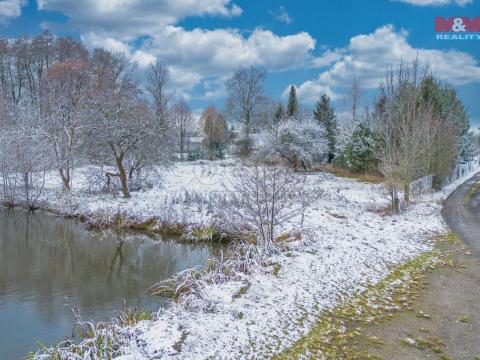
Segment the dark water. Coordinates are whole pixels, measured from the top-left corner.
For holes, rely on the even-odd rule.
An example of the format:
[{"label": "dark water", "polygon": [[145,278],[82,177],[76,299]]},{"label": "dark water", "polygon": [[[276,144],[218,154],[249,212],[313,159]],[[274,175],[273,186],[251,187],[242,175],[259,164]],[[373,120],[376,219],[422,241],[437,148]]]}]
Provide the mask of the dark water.
[{"label": "dark water", "polygon": [[206,245],[181,244],[173,239],[153,239],[143,235],[120,235],[113,232],[96,232],[86,231],[83,225],[76,221],[39,213],[33,214],[18,210],[0,209],[0,360],[21,359],[30,351],[37,349],[37,341],[47,344],[54,344],[70,333],[75,320],[71,310],[78,307],[83,320],[95,320],[110,319],[114,314],[114,310],[122,308],[124,298],[129,306],[137,306],[143,309],[157,310],[166,300],[148,295],[147,289],[156,282],[186,268],[202,264],[215,253],[215,249]]}]

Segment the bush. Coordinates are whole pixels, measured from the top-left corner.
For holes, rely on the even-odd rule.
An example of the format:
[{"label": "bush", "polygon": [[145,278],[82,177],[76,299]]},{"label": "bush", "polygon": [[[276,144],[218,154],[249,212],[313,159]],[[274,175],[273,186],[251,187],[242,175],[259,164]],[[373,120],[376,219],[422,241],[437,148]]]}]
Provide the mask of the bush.
[{"label": "bush", "polygon": [[341,153],[334,159],[334,163],[339,166],[346,168],[354,172],[378,172],[379,160],[375,157],[376,150],[381,141],[381,137],[370,129],[370,127],[363,123],[360,123],[354,131]]},{"label": "bush", "polygon": [[262,143],[260,149],[260,155],[265,159],[273,159],[280,158],[286,160],[292,168],[297,169],[301,167],[305,169],[311,167],[312,163],[319,160],[326,155],[328,151],[323,131],[323,127],[310,119],[302,121],[294,119],[286,119],[264,133],[261,138]]}]

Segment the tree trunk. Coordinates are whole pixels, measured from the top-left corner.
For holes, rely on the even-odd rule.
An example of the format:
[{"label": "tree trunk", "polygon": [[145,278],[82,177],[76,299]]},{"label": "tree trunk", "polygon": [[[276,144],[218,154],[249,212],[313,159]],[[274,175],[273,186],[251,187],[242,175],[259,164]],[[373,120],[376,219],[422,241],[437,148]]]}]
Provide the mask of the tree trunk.
[{"label": "tree trunk", "polygon": [[185,146],[184,144],[185,140],[184,140],[183,136],[181,136],[180,141],[180,161],[183,161],[184,157],[184,150]]},{"label": "tree trunk", "polygon": [[123,165],[123,156],[116,158],[116,164],[118,169],[122,192],[125,198],[130,198],[131,196],[128,187],[128,181],[126,172]]},{"label": "tree trunk", "polygon": [[133,178],[133,174],[135,170],[135,166],[132,165],[129,170],[129,174],[128,176],[129,180],[132,180]]},{"label": "tree trunk", "polygon": [[251,132],[250,125],[250,117],[248,114],[245,123],[245,127],[244,132],[245,130],[242,154],[245,157],[249,157],[251,153],[251,147],[250,130]]},{"label": "tree trunk", "polygon": [[398,197],[397,192],[396,190],[392,188],[391,191],[391,201],[392,211],[397,212],[399,211],[399,201]]},{"label": "tree trunk", "polygon": [[70,190],[70,178],[68,170],[66,175],[62,168],[60,168],[59,171],[62,182],[63,188],[68,191]]},{"label": "tree trunk", "polygon": [[244,147],[245,145],[244,152],[245,156],[248,157],[250,154],[250,130],[249,125],[247,125],[245,137],[245,142]]},{"label": "tree trunk", "polygon": [[410,192],[409,183],[405,183],[407,184],[404,184],[404,201],[406,205],[409,205],[410,201]]}]

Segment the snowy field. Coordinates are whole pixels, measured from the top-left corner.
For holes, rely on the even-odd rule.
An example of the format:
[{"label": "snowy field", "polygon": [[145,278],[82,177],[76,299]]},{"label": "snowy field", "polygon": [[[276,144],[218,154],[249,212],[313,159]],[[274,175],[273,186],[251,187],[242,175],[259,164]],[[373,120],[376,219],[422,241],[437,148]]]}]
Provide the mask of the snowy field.
[{"label": "snowy field", "polygon": [[[224,283],[204,286],[199,294],[196,307],[182,303],[175,303],[159,312],[156,320],[140,322],[137,326],[124,330],[128,341],[123,359],[160,359],[174,357],[180,359],[211,359],[267,358],[285,348],[307,333],[321,312],[337,305],[345,298],[384,278],[392,267],[431,249],[433,244],[430,240],[434,235],[448,230],[440,214],[442,200],[466,178],[460,179],[440,193],[421,195],[408,210],[399,215],[386,215],[382,210],[389,204],[383,185],[366,184],[323,173],[308,174],[308,187],[323,190],[323,195],[307,211],[302,229],[303,239],[289,244],[288,248],[270,259],[270,266],[258,268],[252,273]],[[58,186],[54,176],[49,177],[43,201],[51,208],[74,214],[98,211],[119,212],[133,218],[166,217],[168,212],[173,220],[207,225],[216,213],[205,204],[212,193],[224,191],[223,183],[228,181],[234,165],[227,162],[214,163],[202,162],[177,164],[150,190],[132,193],[132,198],[127,200],[109,195],[89,195],[82,185],[82,172],[78,172],[71,196],[67,199],[57,192]],[[299,229],[299,218],[288,224],[289,229]],[[190,201],[170,200],[177,198],[198,198]]]},{"label": "snowy field", "polygon": [[194,226],[204,226],[209,224],[212,219],[214,209],[212,207],[215,199],[224,195],[225,189],[223,184],[228,181],[228,177],[233,166],[235,166],[233,162],[225,161],[220,162],[198,161],[199,162],[177,163],[167,169],[163,169],[148,177],[148,182],[152,185],[151,189],[131,192],[131,199],[124,199],[121,195],[115,196],[111,194],[92,191],[87,180],[89,168],[80,168],[75,172],[71,191],[67,196],[61,192],[61,183],[57,172],[48,172],[44,191],[39,202],[42,208],[50,209],[56,212],[75,216],[79,215],[90,216],[96,213],[100,213],[113,215],[117,213],[135,221],[143,221],[153,218],[168,224],[186,224]]}]

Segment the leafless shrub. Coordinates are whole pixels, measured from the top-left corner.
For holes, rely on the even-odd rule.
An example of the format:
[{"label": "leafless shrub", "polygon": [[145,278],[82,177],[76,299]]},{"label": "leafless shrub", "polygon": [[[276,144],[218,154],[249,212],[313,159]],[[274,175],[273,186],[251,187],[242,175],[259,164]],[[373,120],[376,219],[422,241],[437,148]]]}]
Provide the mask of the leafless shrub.
[{"label": "leafless shrub", "polygon": [[19,112],[17,116],[21,117],[19,123],[14,126],[3,129],[0,139],[0,173],[2,177],[3,195],[6,203],[13,205],[20,203],[31,208],[36,208],[45,183],[45,174],[49,164],[45,155],[46,153],[44,145],[40,140],[36,133],[34,128],[27,126],[26,114]]},{"label": "leafless shrub", "polygon": [[95,194],[108,193],[117,194],[120,189],[120,185],[117,177],[110,178],[106,175],[108,172],[105,168],[101,167],[89,167],[85,173],[85,177],[87,185],[87,192],[91,194]]},{"label": "leafless shrub", "polygon": [[247,166],[241,166],[234,173],[232,183],[226,185],[229,196],[227,216],[229,224],[233,230],[247,238],[253,233],[256,238],[256,243],[265,249],[269,248],[273,243],[274,238],[278,235],[279,228],[293,218],[301,214],[310,203],[306,197],[302,195],[306,177],[287,168],[282,167],[275,163],[271,165],[262,164],[258,162],[253,162]]}]

